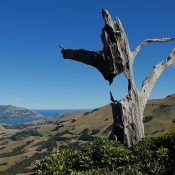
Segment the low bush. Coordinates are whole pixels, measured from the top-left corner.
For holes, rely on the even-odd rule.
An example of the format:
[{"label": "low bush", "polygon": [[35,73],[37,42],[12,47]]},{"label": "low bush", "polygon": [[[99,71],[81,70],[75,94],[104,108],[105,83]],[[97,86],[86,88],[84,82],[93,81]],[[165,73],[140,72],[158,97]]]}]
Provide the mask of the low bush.
[{"label": "low bush", "polygon": [[118,141],[110,141],[105,138],[99,138],[98,140],[90,142],[80,148],[62,149],[57,151],[51,155],[42,160],[36,162],[35,173],[37,175],[102,175],[116,174],[128,175],[162,175],[171,174],[175,173],[175,131],[172,131],[164,135],[157,137],[147,138],[142,141],[134,147],[129,149],[120,144]]},{"label": "low bush", "polygon": [[22,131],[18,132],[10,137],[11,140],[14,141],[21,140],[25,138],[25,137],[34,136],[43,136],[36,130],[38,129],[32,128],[30,129],[26,129]]},{"label": "low bush", "polygon": [[149,115],[150,116],[146,116],[143,118],[143,122],[146,123],[150,122],[153,118],[153,116]]}]

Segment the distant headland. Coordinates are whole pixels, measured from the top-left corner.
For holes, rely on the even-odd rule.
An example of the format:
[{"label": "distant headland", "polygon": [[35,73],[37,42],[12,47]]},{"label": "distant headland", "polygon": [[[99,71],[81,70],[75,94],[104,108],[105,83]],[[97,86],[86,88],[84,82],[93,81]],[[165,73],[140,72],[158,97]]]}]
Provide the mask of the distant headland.
[{"label": "distant headland", "polygon": [[27,117],[43,117],[43,115],[37,112],[33,111],[27,109],[22,107],[18,107],[10,105],[0,105],[0,119],[8,119],[12,118]]}]

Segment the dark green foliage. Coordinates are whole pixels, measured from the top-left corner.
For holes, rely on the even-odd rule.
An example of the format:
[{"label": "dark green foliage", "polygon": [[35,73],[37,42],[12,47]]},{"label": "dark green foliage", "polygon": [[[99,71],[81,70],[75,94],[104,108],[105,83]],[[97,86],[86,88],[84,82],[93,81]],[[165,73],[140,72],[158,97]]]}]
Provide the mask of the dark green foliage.
[{"label": "dark green foliage", "polygon": [[71,123],[72,121],[72,123],[78,121],[76,119],[72,119]]},{"label": "dark green foliage", "polygon": [[25,138],[25,137],[34,136],[43,136],[36,130],[38,129],[34,129],[33,128],[29,129],[26,129],[20,132],[18,132],[10,137],[11,140],[16,141],[17,140],[21,140]]},{"label": "dark green foliage", "polygon": [[36,168],[35,175],[69,175],[67,174],[75,175],[107,175],[111,174],[134,175],[168,175],[175,173],[175,131],[172,131],[164,135],[157,137],[147,138],[134,147],[130,149],[126,148],[117,141],[109,141],[104,138],[100,138],[97,140],[89,143],[80,148],[62,149],[56,152],[42,160],[36,163]]},{"label": "dark green foliage", "polygon": [[6,147],[4,146],[2,146],[1,145],[0,150],[2,150]]},{"label": "dark green foliage", "polygon": [[143,118],[143,122],[146,123],[147,123],[153,119],[153,116],[149,115],[150,116],[146,116]]},{"label": "dark green foliage", "polygon": [[[152,172],[152,166],[154,166],[154,170],[158,169],[157,170],[158,174],[172,174],[173,171],[175,174],[175,130],[173,130],[162,136],[156,137],[147,138],[143,141],[138,144],[134,149],[134,152],[140,152],[139,157],[141,160],[145,159],[144,164],[148,165],[146,166],[148,167],[150,167],[150,172]],[[144,168],[145,167],[141,167],[143,171]],[[149,162],[151,162],[150,166],[149,166]]]},{"label": "dark green foliage", "polygon": [[96,139],[96,137],[89,134],[84,134],[80,135],[78,139],[84,141],[92,141]]},{"label": "dark green foliage", "polygon": [[71,133],[70,130],[68,130],[68,129],[60,133],[55,134],[58,136],[62,136],[66,134],[70,134],[73,135],[72,131]]},{"label": "dark green foliage", "polygon": [[7,164],[7,162],[2,162],[4,163],[0,163],[0,166],[6,166]]},{"label": "dark green foliage", "polygon": [[113,125],[110,125],[110,127],[109,125],[103,133],[104,134],[106,135],[107,134],[112,131]]},{"label": "dark green foliage", "polygon": [[32,124],[15,124],[11,125],[4,125],[2,126],[6,129],[23,129],[29,126],[32,126]]},{"label": "dark green foliage", "polygon": [[91,113],[92,112],[84,112],[84,115],[87,115]]},{"label": "dark green foliage", "polygon": [[55,126],[57,127],[52,130],[53,131],[57,131],[61,128],[65,126],[62,124],[57,125],[59,126]]},{"label": "dark green foliage", "polygon": [[21,154],[25,153],[24,152],[24,150],[23,149],[33,141],[27,141],[25,144],[15,148],[15,149],[12,150],[14,151],[0,154],[0,158],[2,158],[14,156]]},{"label": "dark green foliage", "polygon": [[87,128],[85,129],[80,133],[83,134],[91,134],[91,133],[90,129]]},{"label": "dark green foliage", "polygon": [[100,131],[100,129],[92,129],[92,135],[95,135],[99,133]]},{"label": "dark green foliage", "polygon": [[175,124],[175,119],[171,121],[173,122],[171,123]]},{"label": "dark green foliage", "polygon": [[10,168],[5,171],[7,172],[2,172],[1,171],[2,175],[4,174],[5,175],[12,175],[24,172],[26,171],[25,168],[30,166],[33,161],[36,160],[41,159],[46,156],[47,156],[47,153],[43,153],[45,152],[41,153],[36,153],[29,158],[21,161],[16,164],[11,166]]},{"label": "dark green foliage", "polygon": [[85,129],[81,132],[81,133],[79,137],[79,140],[88,141],[92,141],[96,139],[96,138],[97,137],[92,135],[92,131],[87,128]]},{"label": "dark green foliage", "polygon": [[53,148],[57,146],[56,143],[56,137],[55,136],[51,136],[47,141],[43,141],[42,144],[38,143],[39,147],[40,146],[37,150],[37,151],[41,151],[43,149],[47,149],[48,152],[49,150],[49,152],[53,150]]},{"label": "dark green foliage", "polygon": [[99,108],[95,108],[97,109],[94,109],[90,111],[84,112],[84,115],[87,115],[99,110]]},{"label": "dark green foliage", "polygon": [[37,151],[41,151],[43,149],[48,149],[46,150],[50,152],[53,151],[54,148],[58,146],[57,145],[56,142],[59,141],[65,141],[70,139],[63,136],[61,135],[63,134],[57,134],[59,135],[51,136],[49,137],[47,141],[43,141],[41,144],[41,142],[35,145],[35,146],[39,146],[39,149],[38,147]]}]

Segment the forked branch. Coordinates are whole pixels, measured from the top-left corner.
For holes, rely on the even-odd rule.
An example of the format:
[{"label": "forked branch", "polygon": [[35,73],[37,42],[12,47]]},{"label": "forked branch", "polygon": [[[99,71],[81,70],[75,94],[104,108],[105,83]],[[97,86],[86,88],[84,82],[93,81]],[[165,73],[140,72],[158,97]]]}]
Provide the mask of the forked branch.
[{"label": "forked branch", "polygon": [[161,39],[151,38],[147,39],[138,45],[132,53],[133,60],[134,62],[134,59],[142,48],[146,45],[153,42],[161,42],[159,43],[169,42],[175,40],[174,36],[173,38],[159,38]]},{"label": "forked branch", "polygon": [[148,99],[149,96],[154,85],[160,76],[163,71],[173,64],[175,64],[175,47],[171,52],[168,58],[163,61],[157,65],[155,65],[153,70],[147,78],[143,81],[141,90],[140,95],[141,93],[143,108],[144,108]]}]

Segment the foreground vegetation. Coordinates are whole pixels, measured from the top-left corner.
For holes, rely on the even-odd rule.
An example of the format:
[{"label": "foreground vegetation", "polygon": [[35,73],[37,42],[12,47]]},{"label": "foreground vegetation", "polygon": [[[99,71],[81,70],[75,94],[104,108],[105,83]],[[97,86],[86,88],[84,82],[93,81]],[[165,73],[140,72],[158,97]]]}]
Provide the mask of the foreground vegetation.
[{"label": "foreground vegetation", "polygon": [[[12,175],[20,173],[24,173],[33,174],[33,162],[39,159],[40,160],[46,156],[51,154],[58,149],[60,150],[64,147],[78,147],[86,142],[95,140],[99,137],[108,137],[111,132],[111,125],[113,120],[112,115],[111,107],[109,105],[104,107],[83,113],[78,113],[66,114],[63,118],[55,117],[50,117],[46,119],[18,125],[0,125],[0,174],[5,175]],[[175,128],[175,94],[159,100],[150,100],[145,111],[144,123],[145,129],[145,133],[147,137],[154,136],[158,136],[166,133],[170,129]],[[105,169],[107,175],[108,168],[101,168],[104,173],[104,169]],[[79,172],[80,170],[73,169],[73,171]],[[132,152],[131,148],[129,151]]]},{"label": "foreground vegetation", "polygon": [[118,141],[109,141],[105,138],[100,138],[95,141],[90,142],[84,145],[80,148],[65,148],[58,151],[49,156],[42,160],[36,162],[35,175],[68,175],[66,174],[74,175],[97,175],[102,174],[106,175],[111,174],[123,174],[128,175],[132,174],[137,175],[158,175],[162,175],[171,174],[175,173],[175,129],[165,134],[157,137],[153,137],[147,138],[134,147],[129,149],[120,144]]}]

